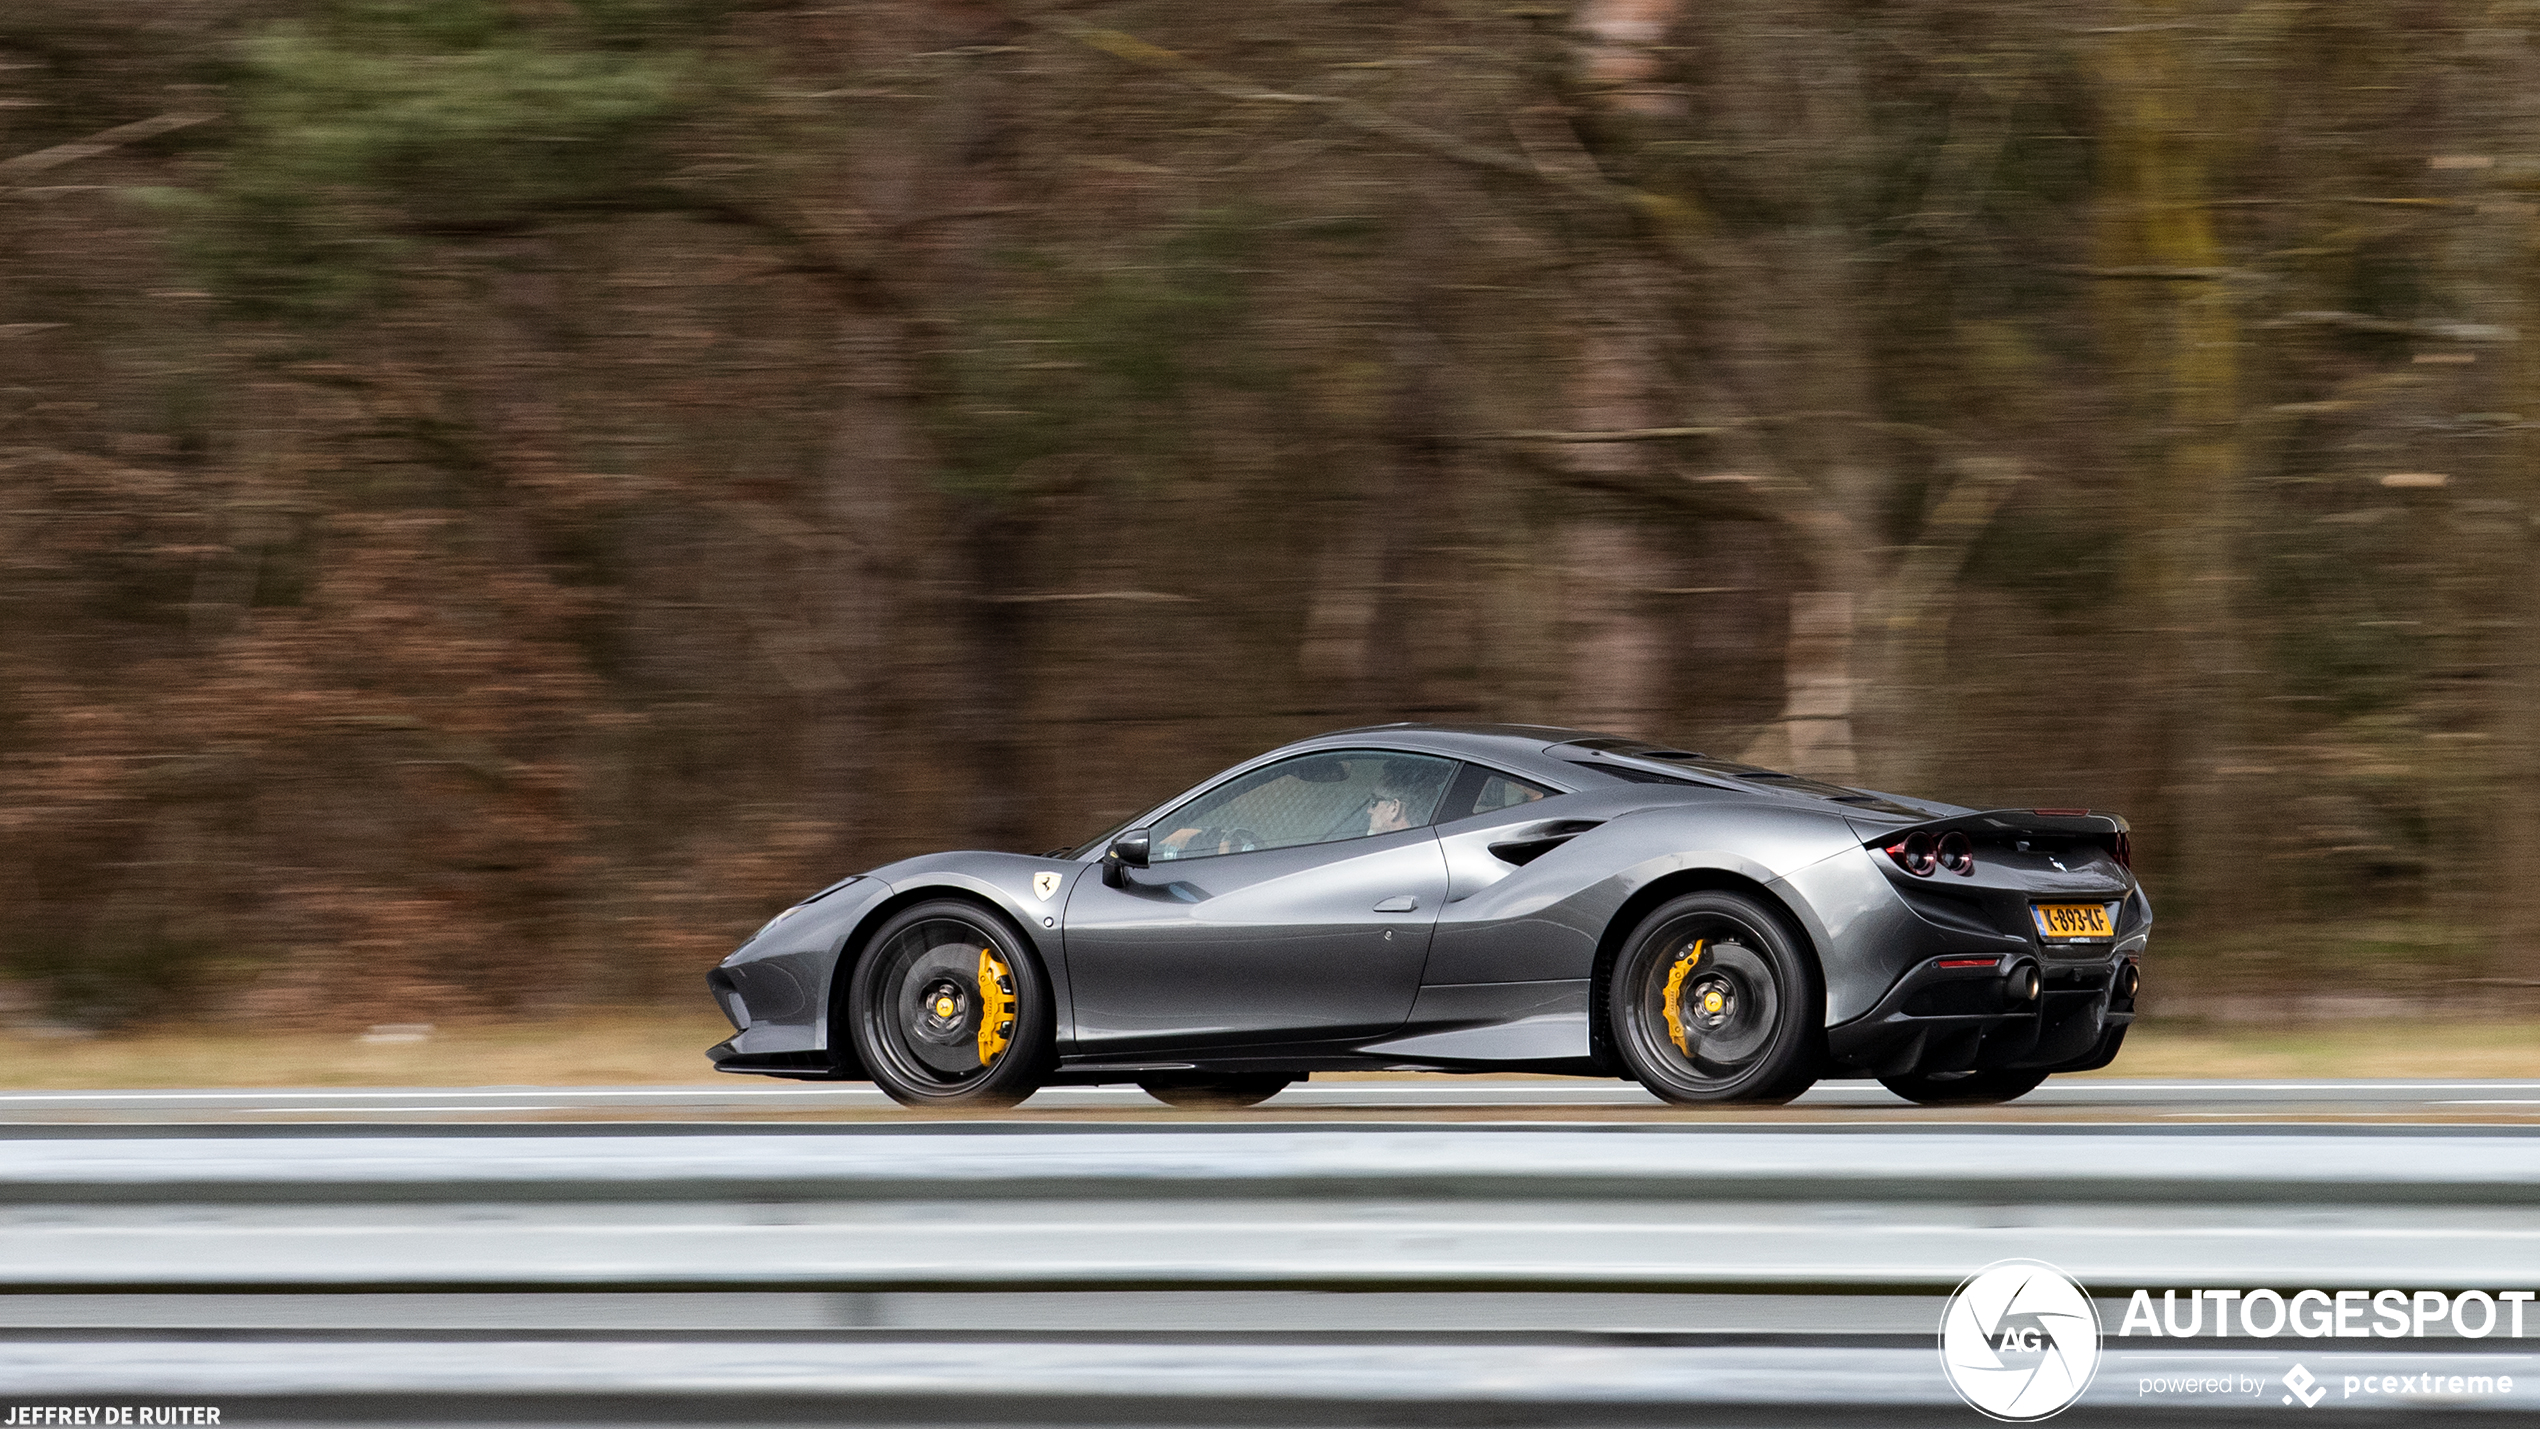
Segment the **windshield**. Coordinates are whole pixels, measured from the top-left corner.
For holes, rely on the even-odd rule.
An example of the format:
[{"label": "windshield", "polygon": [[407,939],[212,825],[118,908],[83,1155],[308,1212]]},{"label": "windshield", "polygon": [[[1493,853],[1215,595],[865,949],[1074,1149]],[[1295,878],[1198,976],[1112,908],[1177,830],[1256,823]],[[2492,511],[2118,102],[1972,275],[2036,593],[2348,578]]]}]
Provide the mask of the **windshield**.
[{"label": "windshield", "polygon": [[1054,850],[1043,856],[1052,859],[1078,861],[1100,855],[1106,851],[1111,842],[1137,825],[1138,816],[1134,816],[1116,824],[1091,840],[1075,847]]},{"label": "windshield", "polygon": [[[1213,786],[1158,817],[1151,857],[1159,861],[1310,844],[1423,826],[1431,821],[1458,761],[1449,758],[1386,750],[1349,749],[1316,751],[1282,760]],[[1113,839],[1139,826],[1144,815],[1134,815],[1085,844],[1045,856],[1078,860],[1104,855]]]}]

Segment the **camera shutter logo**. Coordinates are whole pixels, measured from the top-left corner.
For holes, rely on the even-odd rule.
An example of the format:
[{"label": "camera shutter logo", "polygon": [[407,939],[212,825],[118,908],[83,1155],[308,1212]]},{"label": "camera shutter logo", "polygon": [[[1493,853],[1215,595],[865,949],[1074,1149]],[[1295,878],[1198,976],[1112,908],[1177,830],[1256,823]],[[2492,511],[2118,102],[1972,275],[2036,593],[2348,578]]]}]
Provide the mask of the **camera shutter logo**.
[{"label": "camera shutter logo", "polygon": [[2088,1387],[2099,1365],[2101,1331],[2094,1306],[2083,1288],[2055,1267],[2039,1261],[2018,1259],[1992,1263],[1959,1285],[1943,1311],[1939,1350],[1946,1376],[1965,1402],[1988,1417],[2015,1423],[2045,1419],[2072,1405]]}]

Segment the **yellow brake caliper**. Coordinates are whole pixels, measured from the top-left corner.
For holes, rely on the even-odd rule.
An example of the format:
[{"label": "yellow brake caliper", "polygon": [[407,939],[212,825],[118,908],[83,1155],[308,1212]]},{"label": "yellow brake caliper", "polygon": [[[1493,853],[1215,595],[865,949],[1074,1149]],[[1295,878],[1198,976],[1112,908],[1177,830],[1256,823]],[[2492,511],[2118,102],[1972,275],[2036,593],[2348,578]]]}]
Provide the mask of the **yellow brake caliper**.
[{"label": "yellow brake caliper", "polygon": [[1008,1046],[1015,1025],[1016,1001],[1010,970],[997,956],[992,948],[982,948],[975,978],[981,1004],[976,1042],[981,1064],[988,1065]]},{"label": "yellow brake caliper", "polygon": [[1697,940],[1690,950],[1678,960],[1669,973],[1662,996],[1663,1009],[1670,1040],[1682,1054],[1690,1056],[1679,999],[1683,982],[1699,960],[1707,940]]}]

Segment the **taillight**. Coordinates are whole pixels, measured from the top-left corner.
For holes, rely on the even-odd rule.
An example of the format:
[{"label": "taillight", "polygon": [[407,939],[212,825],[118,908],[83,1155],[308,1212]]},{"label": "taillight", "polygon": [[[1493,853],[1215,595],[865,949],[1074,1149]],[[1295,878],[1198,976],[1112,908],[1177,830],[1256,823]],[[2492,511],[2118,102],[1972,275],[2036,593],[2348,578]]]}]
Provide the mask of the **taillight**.
[{"label": "taillight", "polygon": [[1936,849],[1939,866],[1961,876],[1972,876],[1975,870],[1975,851],[1971,839],[1962,832],[1952,831],[1941,838]]},{"label": "taillight", "polygon": [[2132,850],[2130,833],[2120,832],[2115,837],[2111,852],[2114,859],[2121,867],[2130,871],[2132,864]]},{"label": "taillight", "polygon": [[1935,872],[1939,862],[1936,842],[1929,833],[1918,832],[1897,843],[1887,846],[1883,851],[1908,872],[1919,877],[1928,876]]},{"label": "taillight", "polygon": [[1952,831],[1937,838],[1926,832],[1917,832],[1898,842],[1884,847],[1883,851],[1902,868],[1918,877],[1927,877],[1942,869],[1964,876],[1971,876],[1975,868],[1975,850],[1971,839],[1962,832]]}]

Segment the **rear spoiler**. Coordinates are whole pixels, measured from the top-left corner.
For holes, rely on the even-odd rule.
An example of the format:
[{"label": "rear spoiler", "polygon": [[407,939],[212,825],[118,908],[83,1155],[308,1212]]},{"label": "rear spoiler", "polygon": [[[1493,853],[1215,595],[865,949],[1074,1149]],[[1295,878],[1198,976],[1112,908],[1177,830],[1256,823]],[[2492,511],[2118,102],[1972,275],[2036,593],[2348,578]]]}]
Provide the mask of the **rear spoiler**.
[{"label": "rear spoiler", "polygon": [[1958,815],[1919,823],[1895,825],[1875,832],[1867,842],[1881,845],[1920,831],[1937,836],[1950,832],[1964,832],[1971,838],[1997,839],[2027,835],[2092,838],[2103,841],[2113,836],[2131,832],[2129,823],[2119,815],[2072,809],[1999,809]]},{"label": "rear spoiler", "polygon": [[2129,823],[2119,815],[2083,810],[2061,809],[1997,809],[1875,829],[1856,821],[1855,831],[1866,834],[1865,846],[1873,849],[1888,848],[1920,832],[1936,839],[1953,831],[1978,841],[2003,842],[2029,837],[2085,841],[2104,849],[2122,865],[2131,869],[2133,854]]}]

